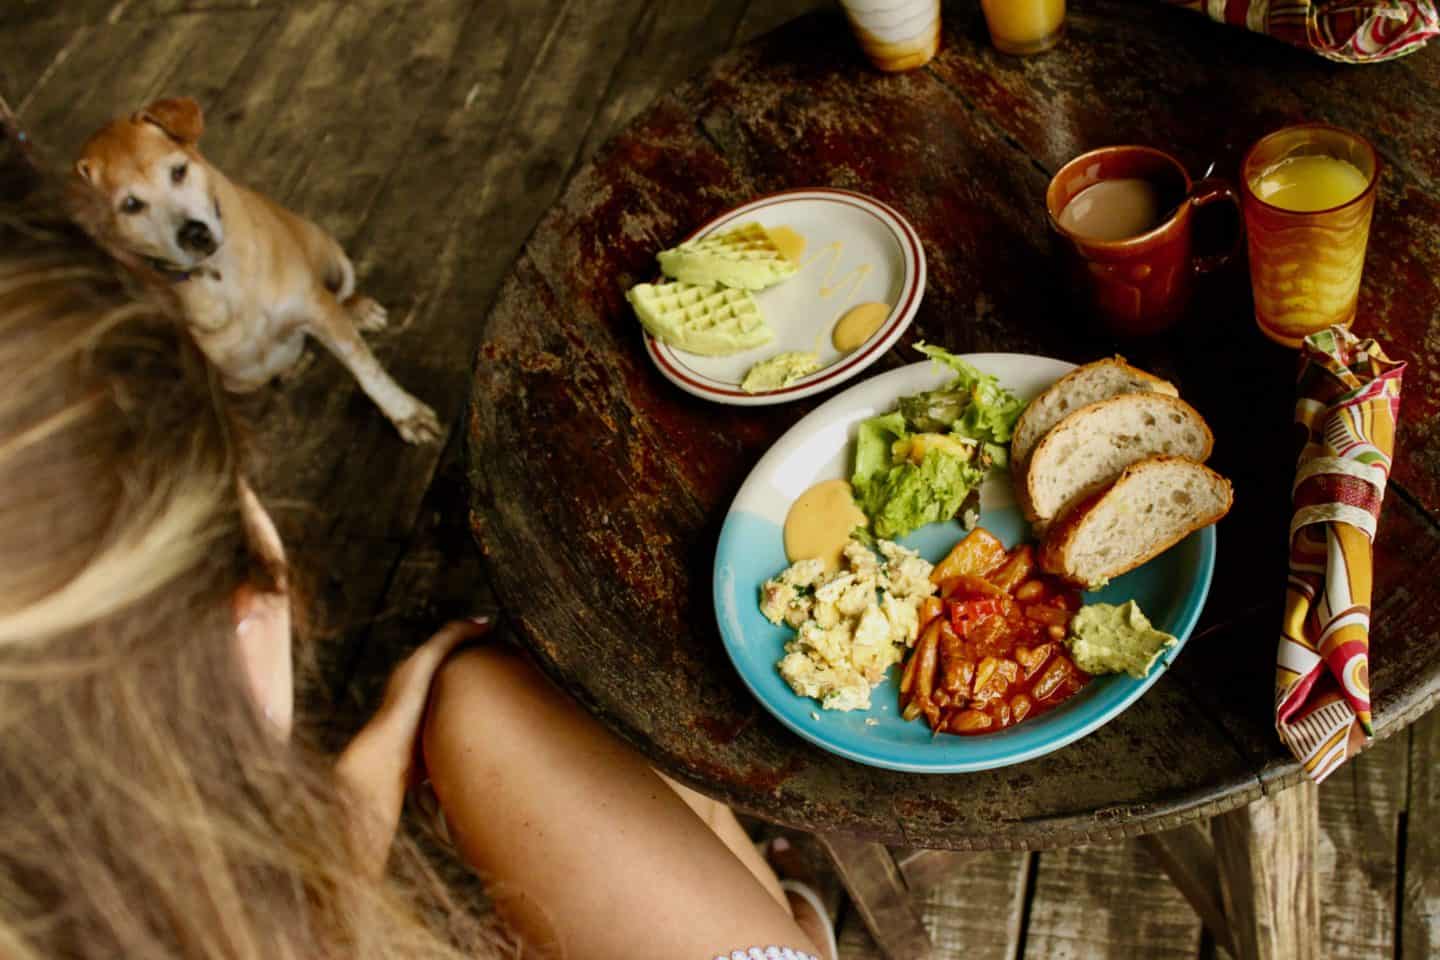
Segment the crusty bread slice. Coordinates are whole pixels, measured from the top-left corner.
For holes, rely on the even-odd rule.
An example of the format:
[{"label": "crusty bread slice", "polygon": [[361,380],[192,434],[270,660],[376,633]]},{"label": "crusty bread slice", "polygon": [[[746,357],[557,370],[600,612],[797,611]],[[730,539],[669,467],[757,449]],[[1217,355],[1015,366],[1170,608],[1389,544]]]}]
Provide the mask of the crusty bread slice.
[{"label": "crusty bread slice", "polygon": [[1175,544],[1195,530],[1220,520],[1229,510],[1234,499],[1230,482],[1204,465],[1184,457],[1156,456],[1128,466],[1111,487],[1075,508],[1054,525],[1041,548],[1038,560],[1042,569],[1082,586],[1095,586],[1135,568]]},{"label": "crusty bread slice", "polygon": [[1178,392],[1173,384],[1130,365],[1119,355],[1081,366],[1060,379],[1029,403],[1016,424],[1011,443],[1011,463],[1017,482],[1024,477],[1024,468],[1033,449],[1045,434],[1069,414],[1085,406],[1125,393],[1152,391],[1178,397]]},{"label": "crusty bread slice", "polygon": [[1072,505],[1111,484],[1129,464],[1157,455],[1179,455],[1203,462],[1210,455],[1214,437],[1200,414],[1181,399],[1157,392],[1125,393],[1084,407],[1069,414],[1048,432],[1032,452],[1025,476],[1025,495],[1019,498],[1033,523],[1047,524],[1063,515]]}]

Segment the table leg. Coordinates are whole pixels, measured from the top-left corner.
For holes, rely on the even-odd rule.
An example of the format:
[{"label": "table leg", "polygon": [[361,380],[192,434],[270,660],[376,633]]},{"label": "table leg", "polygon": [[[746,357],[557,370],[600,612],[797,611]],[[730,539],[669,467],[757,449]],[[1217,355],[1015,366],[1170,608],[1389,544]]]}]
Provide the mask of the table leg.
[{"label": "table leg", "polygon": [[1140,837],[1140,842],[1160,864],[1176,887],[1187,899],[1218,945],[1236,957],[1236,951],[1222,895],[1214,846],[1209,831],[1200,825],[1190,824],[1173,830]]},{"label": "table leg", "polygon": [[1318,795],[1314,784],[1306,782],[1214,819],[1212,823],[1216,860],[1226,913],[1235,943],[1237,960],[1315,960],[1320,957],[1321,926],[1315,876],[1315,853],[1318,840]]},{"label": "table leg", "polygon": [[912,894],[917,894],[951,877],[963,866],[975,857],[975,853],[937,850],[897,850],[893,856],[907,888]]},{"label": "table leg", "polygon": [[886,960],[927,960],[931,955],[931,944],[918,909],[914,902],[897,863],[884,845],[839,835],[816,835],[830,857],[854,905]]}]

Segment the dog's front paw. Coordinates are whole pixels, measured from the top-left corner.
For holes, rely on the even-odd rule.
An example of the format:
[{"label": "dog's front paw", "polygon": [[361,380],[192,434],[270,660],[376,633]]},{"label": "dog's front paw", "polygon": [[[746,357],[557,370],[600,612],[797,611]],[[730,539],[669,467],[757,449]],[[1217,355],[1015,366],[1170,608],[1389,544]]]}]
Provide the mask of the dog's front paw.
[{"label": "dog's front paw", "polygon": [[388,323],[388,312],[382,305],[370,297],[360,296],[354,296],[349,299],[345,305],[357,329],[364,332],[377,332],[385,329]]},{"label": "dog's front paw", "polygon": [[428,406],[416,400],[413,410],[408,415],[392,419],[395,427],[406,442],[412,444],[425,444],[439,441],[441,434],[441,428],[437,414]]}]

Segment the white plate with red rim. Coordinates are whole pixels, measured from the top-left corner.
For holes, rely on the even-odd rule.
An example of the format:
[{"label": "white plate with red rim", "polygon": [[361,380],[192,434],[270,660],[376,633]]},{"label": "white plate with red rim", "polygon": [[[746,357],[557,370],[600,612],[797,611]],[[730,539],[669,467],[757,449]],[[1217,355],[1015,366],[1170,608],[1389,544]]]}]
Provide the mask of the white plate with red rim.
[{"label": "white plate with red rim", "polygon": [[[747,406],[776,404],[807,397],[851,379],[873,364],[897,341],[913,320],[923,296],[926,279],[925,255],[916,230],[897,211],[872,197],[839,188],[805,188],[770,194],[723,213],[684,238],[687,242],[752,221],[767,228],[788,227],[806,239],[799,270],[791,277],[754,295],[776,339],[760,347],[725,357],[708,357],[680,351],[645,334],[646,351],[662,374],[685,392],[720,403]],[[789,385],[761,393],[745,393],[739,385],[754,364],[787,351],[815,352],[822,369]],[[835,325],[852,307],[875,302],[889,304],[889,311],[876,330],[856,348],[843,353],[831,342]]]}]

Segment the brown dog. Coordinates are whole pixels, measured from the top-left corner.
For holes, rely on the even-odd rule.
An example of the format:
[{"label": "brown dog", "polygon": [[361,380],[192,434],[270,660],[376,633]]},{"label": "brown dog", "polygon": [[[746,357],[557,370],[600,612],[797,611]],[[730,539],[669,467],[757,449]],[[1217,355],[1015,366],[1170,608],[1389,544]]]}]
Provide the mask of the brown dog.
[{"label": "brown dog", "polygon": [[251,391],[291,369],[301,357],[306,333],[315,337],[343,363],[409,443],[434,441],[441,431],[434,412],[398,385],[379,364],[358,332],[383,329],[387,313],[375,300],[354,294],[354,268],[337,242],[321,228],[231,180],[205,161],[196,147],[204,127],[201,108],[192,98],[163,99],[106,126],[87,141],[76,165],[77,174],[106,201],[108,213],[96,231],[123,259],[152,269],[173,282],[197,343],[222,374],[228,390]]}]

